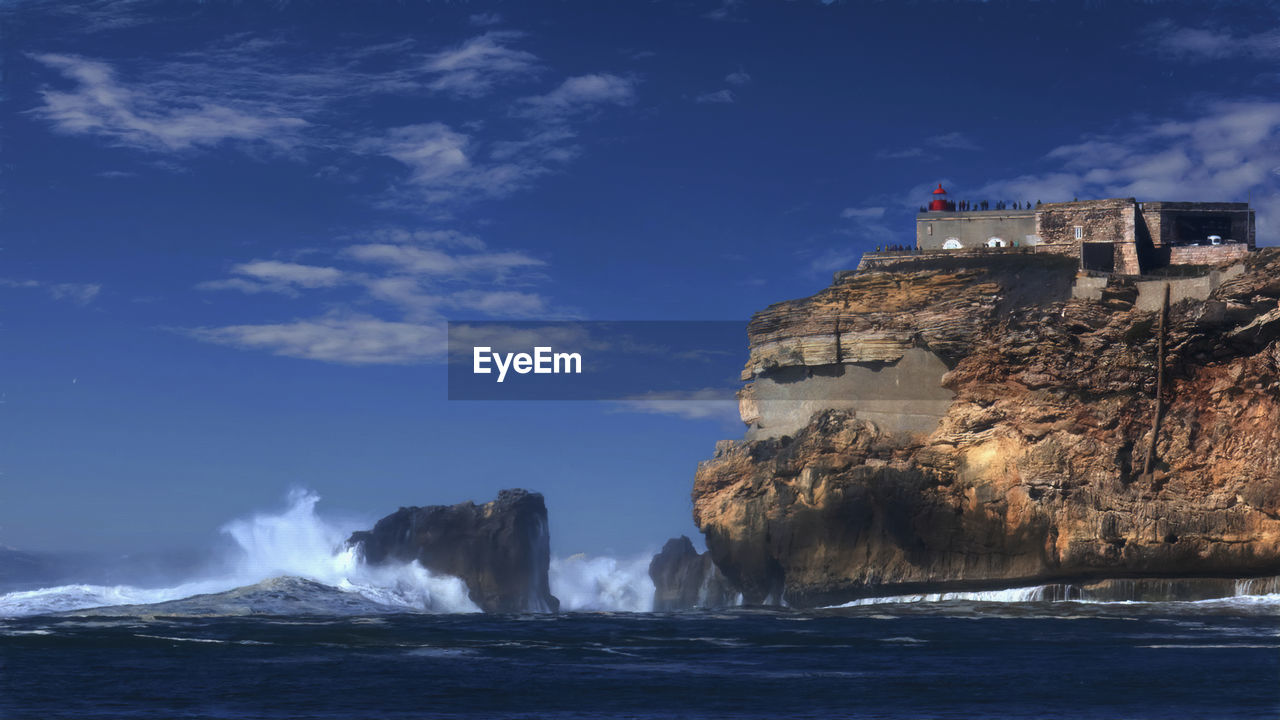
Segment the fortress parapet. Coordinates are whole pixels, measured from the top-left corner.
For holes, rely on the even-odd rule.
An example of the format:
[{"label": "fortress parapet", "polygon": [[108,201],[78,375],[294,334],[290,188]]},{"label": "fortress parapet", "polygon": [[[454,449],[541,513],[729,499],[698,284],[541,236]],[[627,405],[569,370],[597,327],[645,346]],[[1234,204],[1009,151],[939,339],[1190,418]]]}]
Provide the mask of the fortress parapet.
[{"label": "fortress parapet", "polygon": [[[1019,250],[1075,257],[1081,269],[1127,275],[1139,275],[1172,265],[1216,265],[1238,259],[1256,248],[1254,212],[1247,203],[1223,202],[1139,202],[1131,197],[1054,203],[1001,205],[990,210],[988,202],[974,205],[936,199],[917,216],[915,253],[907,253],[908,258],[939,253],[978,256]],[[898,253],[868,253],[859,267],[912,262]]]}]

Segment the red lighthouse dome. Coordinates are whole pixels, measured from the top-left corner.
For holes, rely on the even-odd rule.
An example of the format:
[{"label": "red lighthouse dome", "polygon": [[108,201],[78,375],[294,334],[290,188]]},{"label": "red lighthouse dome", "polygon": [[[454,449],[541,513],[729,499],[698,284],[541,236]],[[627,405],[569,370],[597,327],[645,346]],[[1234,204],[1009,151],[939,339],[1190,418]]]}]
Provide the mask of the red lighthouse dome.
[{"label": "red lighthouse dome", "polygon": [[946,193],[940,182],[938,186],[932,193],[934,198],[928,207],[929,211],[945,211],[947,206]]}]

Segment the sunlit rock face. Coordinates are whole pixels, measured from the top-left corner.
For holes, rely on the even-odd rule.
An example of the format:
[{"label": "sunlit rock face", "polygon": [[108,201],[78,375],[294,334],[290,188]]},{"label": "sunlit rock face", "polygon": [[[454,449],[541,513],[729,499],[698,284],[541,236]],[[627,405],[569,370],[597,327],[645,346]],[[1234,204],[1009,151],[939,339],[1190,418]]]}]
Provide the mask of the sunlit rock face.
[{"label": "sunlit rock face", "polygon": [[360,547],[365,562],[375,565],[387,562],[410,562],[415,560],[432,573],[459,577],[466,583],[471,601],[487,612],[555,612],[560,603],[549,591],[548,573],[550,558],[547,512],[542,495],[517,489],[500,491],[496,500],[482,505],[466,502],[451,506],[405,507],[379,520],[373,530],[353,533],[347,543]]},{"label": "sunlit rock face", "polygon": [[1168,312],[1163,420],[1157,435],[1154,472],[1143,474],[1155,408],[1158,310],[1142,302],[1135,282],[1114,278],[1102,289],[1073,298],[1074,266],[1026,255],[993,265],[844,274],[818,295],[773,306],[756,315],[749,329],[751,348],[741,405],[748,430],[745,440],[723,442],[697,472],[693,494],[695,523],[704,531],[711,558],[748,603],[783,602],[798,606],[828,605],[867,596],[1142,577],[1246,577],[1280,573],[1280,250],[1263,250],[1217,276],[1216,287],[1174,303]]}]

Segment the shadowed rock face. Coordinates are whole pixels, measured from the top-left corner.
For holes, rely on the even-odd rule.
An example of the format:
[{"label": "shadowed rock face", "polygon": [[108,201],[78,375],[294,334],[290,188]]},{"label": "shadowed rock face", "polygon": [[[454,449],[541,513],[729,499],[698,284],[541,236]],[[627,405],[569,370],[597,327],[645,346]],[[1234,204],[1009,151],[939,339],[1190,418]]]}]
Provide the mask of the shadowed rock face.
[{"label": "shadowed rock face", "polygon": [[347,543],[361,547],[365,561],[371,564],[417,561],[430,572],[460,577],[468,587],[470,599],[486,612],[556,612],[560,603],[549,591],[548,574],[550,556],[547,512],[542,495],[518,489],[501,491],[496,500],[483,505],[466,502],[452,506],[404,507],[378,521],[372,530],[353,533]]},{"label": "shadowed rock face", "polygon": [[752,347],[745,380],[842,364],[892,365],[914,347],[933,353],[949,368],[939,383],[955,397],[930,431],[894,432],[846,405],[816,412],[803,428],[787,435],[718,443],[715,457],[699,465],[693,492],[694,514],[715,564],[751,603],[783,599],[796,607],[835,604],[860,597],[1142,577],[1250,577],[1280,573],[1280,250],[1255,252],[1206,299],[1175,303],[1169,312],[1163,422],[1156,438],[1155,472],[1141,474],[1150,442],[1156,381],[1156,313],[1135,306],[1138,288],[1115,277],[1097,300],[1070,299],[1071,268],[1031,265],[843,274],[833,286],[811,298],[774,305],[756,316],[748,330]]},{"label": "shadowed rock face", "polygon": [[704,608],[726,607],[733,604],[737,594],[713,563],[709,552],[698,554],[688,536],[667,540],[661,552],[654,556],[649,567],[649,574],[655,586],[653,609],[660,612]]}]

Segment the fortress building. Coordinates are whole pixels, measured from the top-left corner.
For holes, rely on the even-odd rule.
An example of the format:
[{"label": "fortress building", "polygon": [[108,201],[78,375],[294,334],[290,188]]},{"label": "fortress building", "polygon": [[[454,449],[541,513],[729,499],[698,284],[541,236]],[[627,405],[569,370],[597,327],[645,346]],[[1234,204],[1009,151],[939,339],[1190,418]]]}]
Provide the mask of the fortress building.
[{"label": "fortress building", "polygon": [[1051,253],[1077,258],[1082,269],[1135,276],[1171,265],[1212,265],[1236,259],[1255,249],[1255,217],[1248,203],[1212,202],[1137,202],[1133,197],[1040,204],[1000,203],[993,210],[989,204],[951,201],[940,183],[927,209],[923,208],[917,217],[915,254],[945,253],[971,255],[1017,249],[1022,252]]}]

